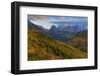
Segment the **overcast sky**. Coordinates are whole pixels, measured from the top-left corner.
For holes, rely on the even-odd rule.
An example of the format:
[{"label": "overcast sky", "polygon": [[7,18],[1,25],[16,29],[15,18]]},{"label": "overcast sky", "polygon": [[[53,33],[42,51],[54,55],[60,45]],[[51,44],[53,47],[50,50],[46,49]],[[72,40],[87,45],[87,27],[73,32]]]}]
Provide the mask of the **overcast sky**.
[{"label": "overcast sky", "polygon": [[65,26],[67,26],[67,23],[73,23],[73,22],[77,23],[82,22],[86,23],[88,19],[87,17],[83,17],[73,16],[57,16],[43,15],[28,15],[28,19],[35,24],[39,25],[47,29],[50,29],[52,25],[55,25],[56,27],[60,24],[58,23],[61,23]]}]

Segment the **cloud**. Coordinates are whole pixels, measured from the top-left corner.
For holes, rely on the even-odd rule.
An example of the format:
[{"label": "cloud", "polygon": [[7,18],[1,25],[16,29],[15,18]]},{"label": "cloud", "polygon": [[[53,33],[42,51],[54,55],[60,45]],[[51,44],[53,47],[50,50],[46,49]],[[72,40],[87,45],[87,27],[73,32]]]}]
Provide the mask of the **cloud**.
[{"label": "cloud", "polygon": [[62,24],[65,25],[75,23],[84,23],[85,21],[85,24],[88,19],[88,17],[84,17],[74,16],[58,16],[44,15],[28,15],[28,19],[32,21],[34,23],[38,25],[40,25],[48,29],[50,29],[50,28],[53,24],[57,26]]},{"label": "cloud", "polygon": [[40,15],[28,15],[28,19],[33,20],[44,20],[48,19],[48,16]]},{"label": "cloud", "polygon": [[83,21],[87,21],[87,17],[83,17],[71,16],[53,16],[48,18],[51,20],[49,21],[54,22],[78,22],[82,21],[83,23]]}]

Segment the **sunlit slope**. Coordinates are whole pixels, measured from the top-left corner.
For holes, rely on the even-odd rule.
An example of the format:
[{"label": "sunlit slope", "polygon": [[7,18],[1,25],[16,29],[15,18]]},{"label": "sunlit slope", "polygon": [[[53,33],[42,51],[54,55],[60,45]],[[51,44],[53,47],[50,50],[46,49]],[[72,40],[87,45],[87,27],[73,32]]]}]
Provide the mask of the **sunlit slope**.
[{"label": "sunlit slope", "polygon": [[36,30],[34,29],[28,29],[28,60],[32,61],[35,60],[51,60],[55,59],[53,60],[58,59],[76,59],[83,58],[87,58],[87,56],[86,52],[84,52],[73,47],[64,43],[53,39],[47,36],[42,34]]}]

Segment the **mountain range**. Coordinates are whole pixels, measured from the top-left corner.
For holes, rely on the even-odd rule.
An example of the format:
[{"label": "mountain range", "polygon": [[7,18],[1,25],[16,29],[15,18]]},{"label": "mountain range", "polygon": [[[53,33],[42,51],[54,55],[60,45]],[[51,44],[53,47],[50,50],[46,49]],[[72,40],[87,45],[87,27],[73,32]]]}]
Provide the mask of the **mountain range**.
[{"label": "mountain range", "polygon": [[28,59],[29,61],[36,60],[46,60],[61,59],[72,59],[87,58],[87,54],[88,56],[87,51],[87,30],[82,31],[78,31],[77,33],[77,31],[73,32],[74,31],[67,31],[70,30],[72,28],[73,30],[77,29],[73,27],[69,27],[69,26],[65,28],[67,30],[61,29],[63,28],[58,29],[59,27],[54,26],[56,25],[52,25],[50,29],[46,29],[43,27],[39,25],[37,25],[28,21]]},{"label": "mountain range", "polygon": [[87,31],[86,26],[84,28],[78,25],[70,26],[71,25],[65,26],[61,26],[57,27],[54,25],[52,25],[50,29],[47,29],[41,26],[42,25],[37,25],[33,23],[28,20],[29,27],[31,27],[36,29],[43,34],[48,36],[56,40],[60,40],[61,41],[66,42],[76,35],[78,32]]}]

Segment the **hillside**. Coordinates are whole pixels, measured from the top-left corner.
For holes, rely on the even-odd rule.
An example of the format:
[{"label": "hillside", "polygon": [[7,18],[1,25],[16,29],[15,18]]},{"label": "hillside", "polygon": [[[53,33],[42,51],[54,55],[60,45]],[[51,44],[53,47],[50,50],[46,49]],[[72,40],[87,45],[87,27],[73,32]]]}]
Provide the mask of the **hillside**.
[{"label": "hillside", "polygon": [[71,39],[68,44],[70,44],[70,45],[83,51],[86,51],[87,53],[87,49],[88,45],[87,46],[88,42],[87,39],[88,39],[87,35],[87,31],[84,31],[79,33]]},{"label": "hillside", "polygon": [[28,59],[29,61],[36,60],[46,60],[61,59],[76,59],[83,58],[87,58],[87,53],[77,49],[69,45],[67,45],[64,43],[60,41],[55,40],[37,31],[36,29],[32,28],[33,29],[28,28]]}]

